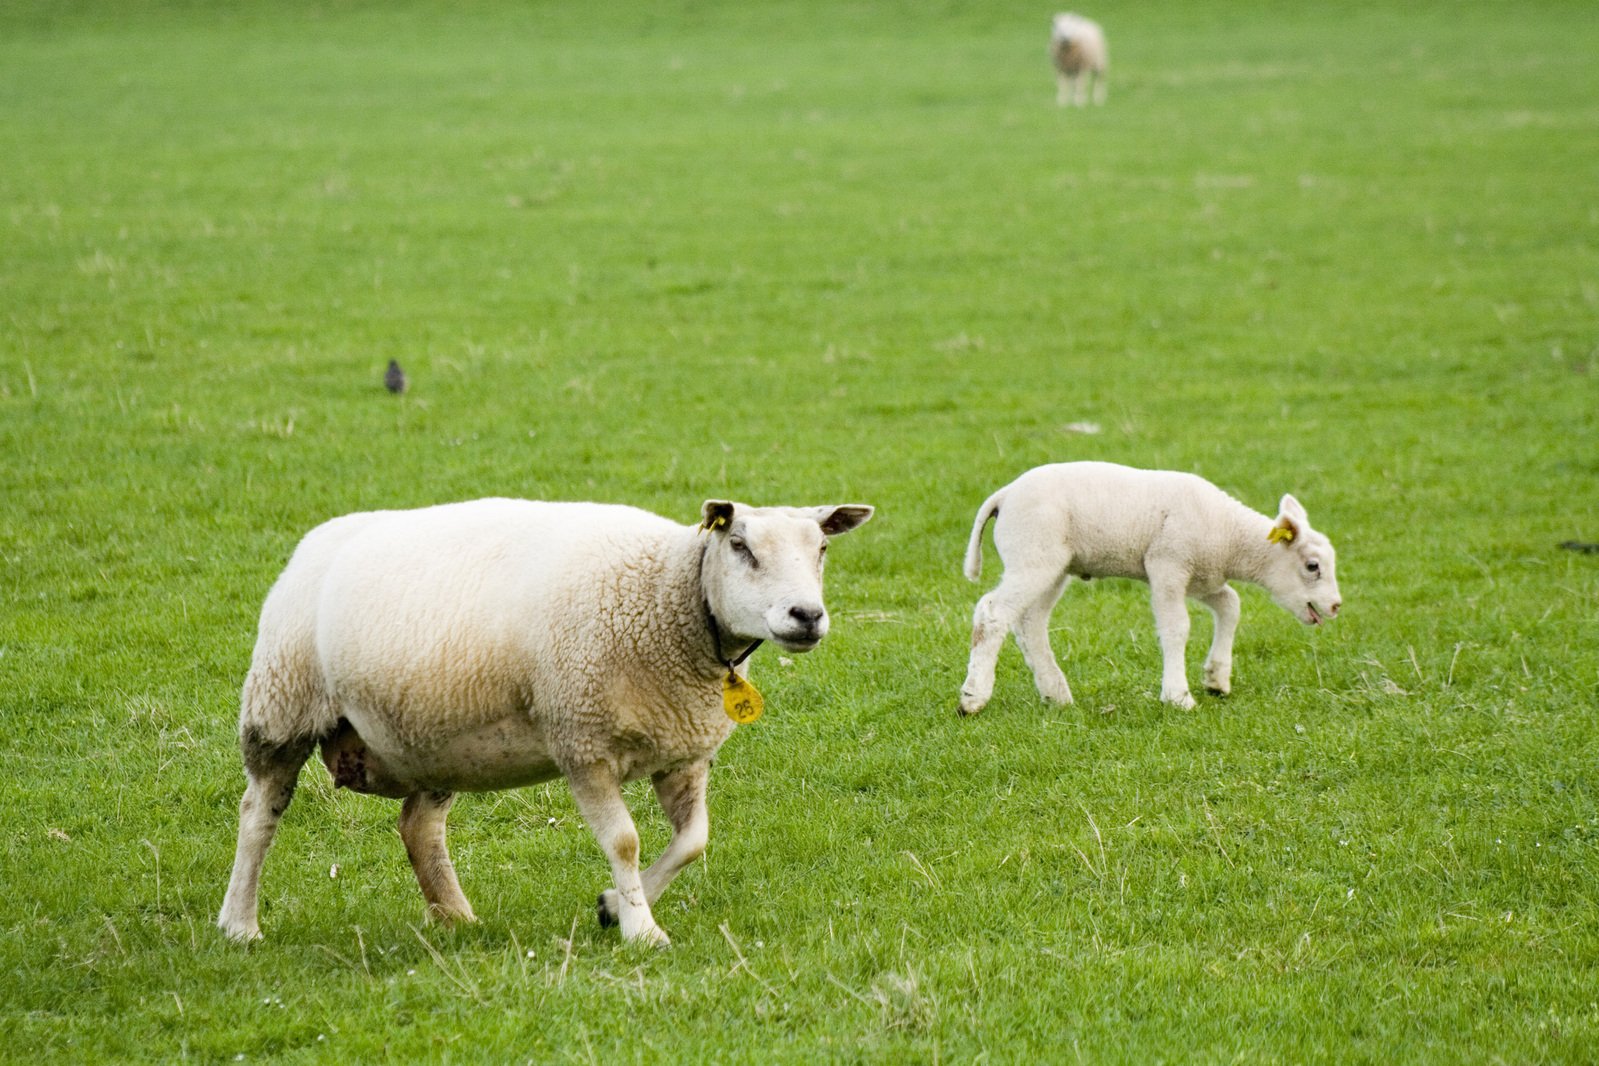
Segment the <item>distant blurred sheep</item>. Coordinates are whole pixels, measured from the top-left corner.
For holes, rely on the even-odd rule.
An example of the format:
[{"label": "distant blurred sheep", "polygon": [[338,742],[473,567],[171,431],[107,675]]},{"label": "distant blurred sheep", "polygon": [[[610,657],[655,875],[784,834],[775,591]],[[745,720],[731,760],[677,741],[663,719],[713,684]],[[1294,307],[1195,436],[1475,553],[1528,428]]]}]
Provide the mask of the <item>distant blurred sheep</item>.
[{"label": "distant blurred sheep", "polygon": [[1108,49],[1102,28],[1093,20],[1071,13],[1061,13],[1054,16],[1051,33],[1050,54],[1057,73],[1057,105],[1064,106],[1069,102],[1081,107],[1087,102],[1091,88],[1093,102],[1098,105],[1104,104],[1107,90]]}]

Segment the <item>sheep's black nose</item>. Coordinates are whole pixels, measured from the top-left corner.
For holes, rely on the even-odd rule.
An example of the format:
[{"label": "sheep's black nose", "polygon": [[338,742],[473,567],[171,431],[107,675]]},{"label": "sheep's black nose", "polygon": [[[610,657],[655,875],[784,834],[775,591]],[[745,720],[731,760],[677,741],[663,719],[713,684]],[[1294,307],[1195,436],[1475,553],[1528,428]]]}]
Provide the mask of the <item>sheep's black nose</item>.
[{"label": "sheep's black nose", "polygon": [[803,625],[808,629],[814,629],[825,613],[821,608],[794,606],[789,609],[789,616],[796,621]]}]

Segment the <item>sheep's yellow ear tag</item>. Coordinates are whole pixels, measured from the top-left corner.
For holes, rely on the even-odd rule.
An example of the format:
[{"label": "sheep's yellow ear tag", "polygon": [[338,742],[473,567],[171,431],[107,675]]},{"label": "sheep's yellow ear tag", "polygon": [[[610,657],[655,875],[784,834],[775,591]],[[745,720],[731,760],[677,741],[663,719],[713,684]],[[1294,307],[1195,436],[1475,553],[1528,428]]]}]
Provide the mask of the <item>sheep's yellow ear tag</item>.
[{"label": "sheep's yellow ear tag", "polygon": [[1291,527],[1277,525],[1272,528],[1268,535],[1268,541],[1274,543],[1291,543],[1294,539],[1295,534]]},{"label": "sheep's yellow ear tag", "polygon": [[730,670],[723,680],[723,699],[724,711],[730,719],[739,724],[749,724],[758,719],[764,711],[764,700],[753,685]]},{"label": "sheep's yellow ear tag", "polygon": [[717,514],[707,518],[702,522],[701,529],[703,530],[712,531],[724,528],[730,524],[730,518],[724,514]]}]

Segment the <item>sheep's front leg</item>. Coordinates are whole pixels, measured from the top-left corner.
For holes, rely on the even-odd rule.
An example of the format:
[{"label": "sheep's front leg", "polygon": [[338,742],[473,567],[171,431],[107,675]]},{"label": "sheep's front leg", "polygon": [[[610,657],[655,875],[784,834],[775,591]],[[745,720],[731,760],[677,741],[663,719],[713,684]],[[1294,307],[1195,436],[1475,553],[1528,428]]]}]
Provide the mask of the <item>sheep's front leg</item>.
[{"label": "sheep's front leg", "polygon": [[1150,566],[1148,570],[1156,629],[1162,653],[1163,665],[1161,700],[1185,709],[1192,709],[1196,703],[1190,692],[1186,677],[1185,651],[1190,629],[1190,621],[1185,600],[1186,575],[1179,568]]},{"label": "sheep's front leg", "polygon": [[1238,594],[1231,586],[1223,585],[1221,589],[1199,599],[1213,612],[1215,620],[1213,636],[1204,666],[1204,679],[1207,690],[1220,695],[1229,694],[1233,642],[1240,615],[1240,602]]},{"label": "sheep's front leg", "polygon": [[[652,780],[657,798],[673,826],[673,835],[667,847],[641,876],[647,902],[653,906],[670,883],[684,868],[702,855],[708,841],[708,809],[706,803],[708,764],[699,763],[653,776]],[[616,889],[608,889],[599,898],[599,918],[603,927],[615,924],[619,916],[619,895]]]},{"label": "sheep's front leg", "polygon": [[[595,763],[568,771],[567,777],[578,808],[610,862],[615,890],[614,909],[610,915],[620,926],[624,939],[640,939],[658,946],[666,946],[670,940],[655,923],[639,872],[639,839],[635,825],[622,797],[619,778],[607,764]],[[603,925],[607,917],[602,896],[601,919]]]},{"label": "sheep's front leg", "polygon": [[410,794],[404,801],[399,819],[399,831],[427,904],[430,916],[448,922],[476,922],[475,914],[461,890],[445,840],[446,816],[455,794],[445,791],[427,791]]}]

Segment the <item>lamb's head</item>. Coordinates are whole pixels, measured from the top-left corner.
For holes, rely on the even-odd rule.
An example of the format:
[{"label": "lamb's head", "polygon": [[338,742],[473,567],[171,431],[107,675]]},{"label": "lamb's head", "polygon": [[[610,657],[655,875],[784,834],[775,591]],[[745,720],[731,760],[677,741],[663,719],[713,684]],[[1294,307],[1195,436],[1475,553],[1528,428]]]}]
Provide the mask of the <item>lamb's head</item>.
[{"label": "lamb's head", "polygon": [[1337,615],[1342,605],[1335,570],[1335,552],[1328,538],[1310,527],[1304,507],[1291,495],[1284,495],[1281,500],[1278,518],[1267,534],[1272,544],[1264,584],[1277,604],[1307,624],[1316,625]]},{"label": "lamb's head", "polygon": [[813,649],[827,633],[829,621],[822,599],[823,562],[829,538],[852,530],[872,517],[873,507],[861,505],[756,508],[728,501],[710,500],[703,505],[702,535],[709,537],[701,572],[707,604],[731,653],[734,641],[770,640],[787,651],[801,652]]}]

